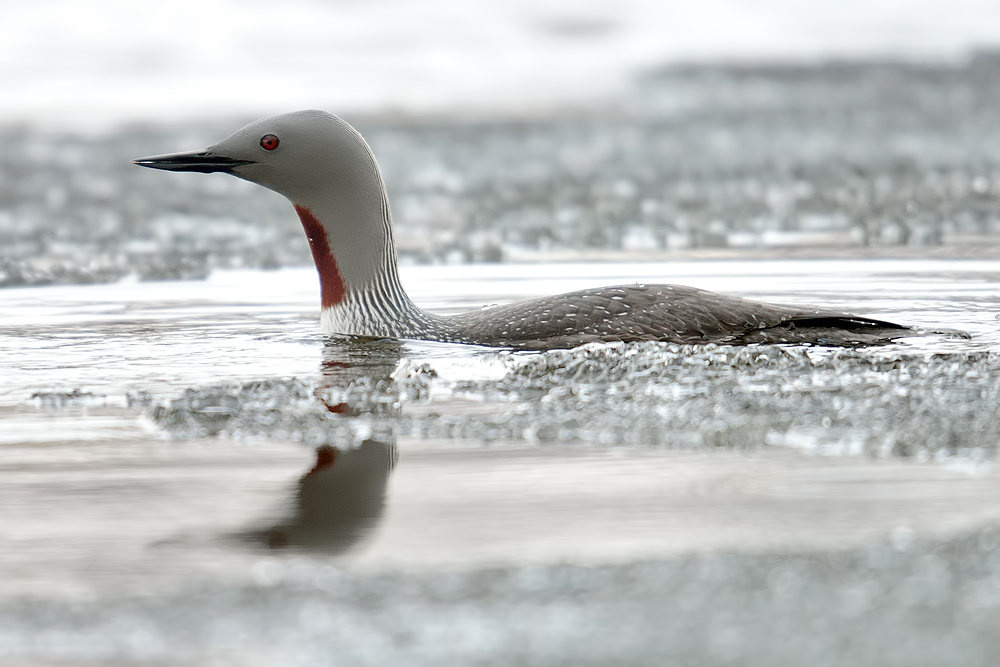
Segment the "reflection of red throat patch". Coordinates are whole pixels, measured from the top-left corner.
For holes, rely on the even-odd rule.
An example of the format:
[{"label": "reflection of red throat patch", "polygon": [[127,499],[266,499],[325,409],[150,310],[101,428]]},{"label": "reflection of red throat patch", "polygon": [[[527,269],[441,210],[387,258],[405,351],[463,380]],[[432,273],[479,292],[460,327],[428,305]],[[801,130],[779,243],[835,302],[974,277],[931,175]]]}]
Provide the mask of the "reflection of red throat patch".
[{"label": "reflection of red throat patch", "polygon": [[322,224],[316,219],[308,208],[298,205],[294,205],[295,210],[299,217],[305,231],[320,278],[322,308],[329,308],[342,302],[347,294],[344,281],[329,243],[328,235]]},{"label": "reflection of red throat patch", "polygon": [[313,468],[304,475],[303,479],[315,474],[320,471],[334,466],[337,457],[338,451],[330,445],[323,445],[316,450],[317,459]]}]

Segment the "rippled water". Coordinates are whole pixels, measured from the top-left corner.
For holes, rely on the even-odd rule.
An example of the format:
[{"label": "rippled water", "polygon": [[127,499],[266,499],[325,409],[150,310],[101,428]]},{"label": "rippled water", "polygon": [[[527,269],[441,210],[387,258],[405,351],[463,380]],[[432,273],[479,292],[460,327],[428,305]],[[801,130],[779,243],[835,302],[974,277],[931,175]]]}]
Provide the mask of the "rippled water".
[{"label": "rippled water", "polygon": [[930,335],[859,351],[801,347],[693,348],[652,344],[596,346],[536,355],[422,342],[333,340],[319,333],[314,270],[216,272],[206,281],[14,288],[0,291],[0,500],[7,526],[0,540],[0,660],[167,664],[606,664],[610,661],[767,664],[933,664],[963,654],[965,664],[990,664],[1000,612],[997,457],[1000,440],[1000,262],[931,260],[798,261],[736,260],[643,264],[487,265],[403,268],[403,279],[417,303],[443,313],[600,284],[674,282],[770,301],[837,307],[909,324],[963,329],[972,340]]}]

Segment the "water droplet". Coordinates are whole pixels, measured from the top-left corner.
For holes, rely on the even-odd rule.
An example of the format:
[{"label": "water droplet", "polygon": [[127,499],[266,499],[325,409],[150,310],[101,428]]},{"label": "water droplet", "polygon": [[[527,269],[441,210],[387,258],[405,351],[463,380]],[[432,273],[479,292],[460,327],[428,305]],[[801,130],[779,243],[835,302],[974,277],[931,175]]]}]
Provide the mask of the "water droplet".
[{"label": "water droplet", "polygon": [[481,309],[481,310],[486,311],[498,307],[498,304],[493,304],[483,305]]}]

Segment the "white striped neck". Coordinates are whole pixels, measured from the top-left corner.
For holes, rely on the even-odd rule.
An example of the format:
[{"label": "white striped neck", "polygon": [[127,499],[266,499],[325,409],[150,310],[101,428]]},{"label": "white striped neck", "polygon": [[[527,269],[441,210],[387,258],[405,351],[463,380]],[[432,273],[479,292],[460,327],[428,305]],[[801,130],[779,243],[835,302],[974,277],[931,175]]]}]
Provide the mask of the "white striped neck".
[{"label": "white striped neck", "polygon": [[336,155],[337,160],[321,186],[291,199],[307,236],[320,279],[323,329],[330,333],[371,336],[411,337],[435,328],[441,320],[420,311],[411,301],[400,284],[387,192],[374,156],[364,139],[349,125],[338,119],[345,139]]}]

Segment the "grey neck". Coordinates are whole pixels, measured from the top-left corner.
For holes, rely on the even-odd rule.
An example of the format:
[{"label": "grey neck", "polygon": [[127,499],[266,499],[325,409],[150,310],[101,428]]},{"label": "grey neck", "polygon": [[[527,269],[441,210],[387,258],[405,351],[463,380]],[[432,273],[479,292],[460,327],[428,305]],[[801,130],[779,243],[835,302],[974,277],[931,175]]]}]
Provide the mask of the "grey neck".
[{"label": "grey neck", "polygon": [[[396,337],[424,337],[442,333],[446,326],[445,319],[426,313],[413,304],[400,283],[387,193],[379,169],[369,148],[360,135],[344,122],[352,139],[333,178],[322,188],[316,188],[293,200],[298,210],[303,208],[322,226],[334,263],[325,267],[314,243],[313,248],[324,292],[324,306],[321,317],[324,330],[339,334]],[[337,290],[337,278],[331,272],[338,272],[343,290]],[[311,230],[302,218],[308,235]]]}]

